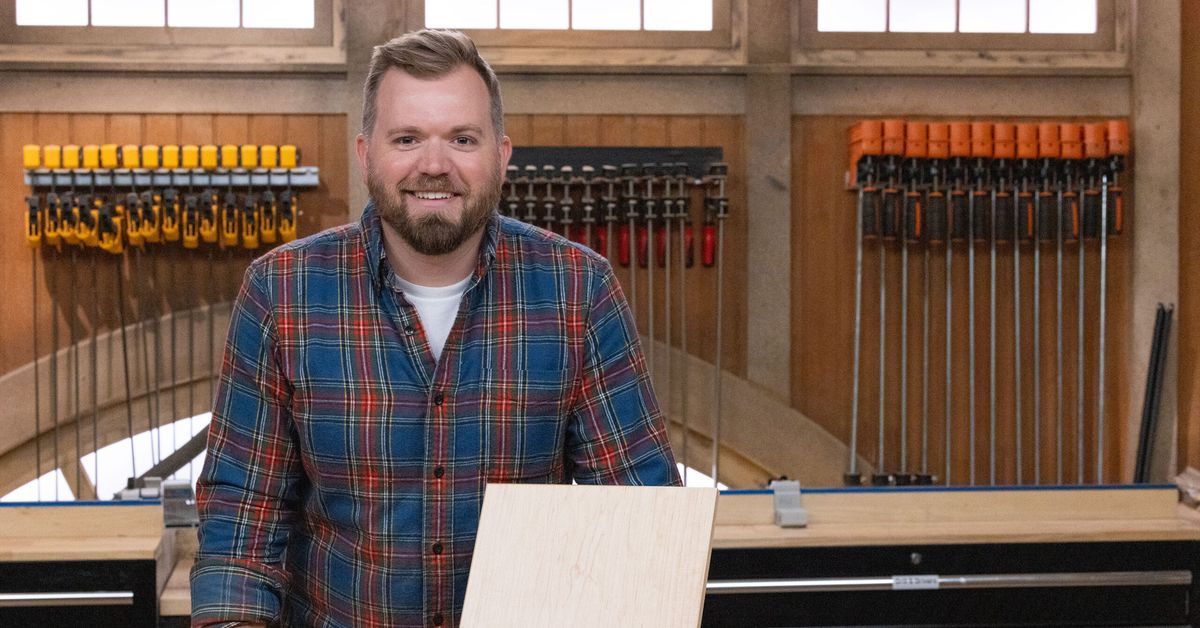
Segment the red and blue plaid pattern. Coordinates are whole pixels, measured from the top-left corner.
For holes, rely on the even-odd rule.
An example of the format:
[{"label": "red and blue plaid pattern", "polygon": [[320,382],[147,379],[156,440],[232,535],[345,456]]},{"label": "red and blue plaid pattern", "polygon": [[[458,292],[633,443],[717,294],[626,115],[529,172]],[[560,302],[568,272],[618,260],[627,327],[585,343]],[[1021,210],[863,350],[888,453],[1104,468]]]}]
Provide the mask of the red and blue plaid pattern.
[{"label": "red and blue plaid pattern", "polygon": [[538,228],[496,215],[488,227],[477,266],[440,360],[433,360],[416,311],[399,292],[383,255],[379,217],[370,205],[359,221],[281,247],[251,263],[233,309],[209,436],[209,453],[198,485],[200,544],[191,582],[194,626],[239,619],[309,626],[424,626],[456,624],[462,605],[486,482],[676,485],[680,482],[628,305],[606,259]]}]

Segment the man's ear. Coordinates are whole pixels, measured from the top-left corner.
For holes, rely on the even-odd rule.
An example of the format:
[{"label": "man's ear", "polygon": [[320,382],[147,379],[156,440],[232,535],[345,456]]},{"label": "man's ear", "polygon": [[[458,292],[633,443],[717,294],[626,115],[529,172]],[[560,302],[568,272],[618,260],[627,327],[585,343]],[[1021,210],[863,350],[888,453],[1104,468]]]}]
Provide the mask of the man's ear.
[{"label": "man's ear", "polygon": [[368,181],[368,175],[367,152],[370,141],[361,133],[356,136],[356,155],[360,170],[360,174],[364,183]]},{"label": "man's ear", "polygon": [[502,178],[505,174],[511,157],[513,147],[510,137],[506,135],[503,135],[500,140],[499,146],[500,150],[500,169]]}]

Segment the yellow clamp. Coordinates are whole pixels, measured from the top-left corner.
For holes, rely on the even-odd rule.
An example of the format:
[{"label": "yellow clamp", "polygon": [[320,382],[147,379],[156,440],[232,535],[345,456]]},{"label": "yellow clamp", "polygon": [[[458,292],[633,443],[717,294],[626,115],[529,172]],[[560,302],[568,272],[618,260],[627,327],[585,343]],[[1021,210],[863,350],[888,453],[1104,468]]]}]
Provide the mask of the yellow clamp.
[{"label": "yellow clamp", "polygon": [[292,191],[286,191],[281,194],[280,198],[279,233],[281,241],[285,243],[295,240],[297,235],[298,196],[293,195]]},{"label": "yellow clamp", "polygon": [[168,242],[174,242],[180,240],[180,200],[178,191],[172,189],[164,190],[162,201],[162,218],[161,227],[163,239]]},{"label": "yellow clamp", "polygon": [[232,145],[222,145],[220,149],[221,163],[221,167],[224,169],[234,169],[238,167],[238,163],[239,151],[238,146]]},{"label": "yellow clamp", "polygon": [[23,167],[27,170],[33,170],[41,167],[41,146],[37,145],[23,145]]},{"label": "yellow clamp", "polygon": [[118,204],[117,213],[125,217],[125,233],[127,241],[130,246],[137,247],[143,246],[145,241],[142,232],[142,224],[145,218],[143,205],[137,194],[129,193],[124,197],[123,205]]},{"label": "yellow clamp", "polygon": [[45,243],[50,246],[59,247],[62,242],[61,232],[60,231],[62,223],[62,210],[60,198],[55,194],[51,193],[46,196],[46,203],[43,214],[43,235]]},{"label": "yellow clamp", "polygon": [[43,146],[43,167],[50,169],[60,169],[62,166],[62,151],[61,146],[52,144]]},{"label": "yellow clamp", "polygon": [[205,145],[200,148],[200,167],[206,170],[213,170],[217,168],[218,164],[218,148],[214,145]]},{"label": "yellow clamp", "polygon": [[118,156],[118,146],[114,144],[105,144],[100,146],[100,167],[107,169],[112,169],[117,168],[119,163]]},{"label": "yellow clamp", "polygon": [[[124,250],[124,225],[125,217],[122,212],[114,214],[105,204],[105,211],[101,213],[98,224],[99,228],[99,248],[113,254],[121,254]],[[118,204],[117,210],[123,209]]]},{"label": "yellow clamp", "polygon": [[78,238],[84,246],[95,247],[99,246],[99,214],[104,200],[98,196],[89,200],[88,197],[83,197],[77,205],[81,212],[80,219],[76,226]]},{"label": "yellow clamp", "polygon": [[79,197],[72,193],[66,193],[60,201],[60,204],[66,205],[62,214],[63,218],[60,224],[60,234],[67,245],[73,246],[77,246],[81,244],[79,236],[78,228],[80,221]]},{"label": "yellow clamp", "polygon": [[140,147],[136,145],[126,145],[121,148],[121,158],[122,168],[127,169],[136,169],[140,167]]},{"label": "yellow clamp", "polygon": [[82,152],[83,162],[82,167],[85,169],[94,170],[100,167],[100,147],[97,145],[85,145]]},{"label": "yellow clamp", "polygon": [[214,244],[218,242],[219,219],[219,199],[217,193],[209,191],[201,200],[202,206],[199,215],[199,229],[200,238],[204,243]]},{"label": "yellow clamp", "polygon": [[164,145],[161,150],[161,154],[162,168],[169,169],[176,169],[180,168],[180,147],[177,145]]},{"label": "yellow clamp", "polygon": [[240,164],[243,169],[254,169],[258,167],[258,151],[259,149],[257,145],[242,145],[240,151]]},{"label": "yellow clamp", "polygon": [[262,145],[260,153],[260,163],[263,169],[264,168],[270,169],[278,167],[278,147],[274,145]]},{"label": "yellow clamp", "polygon": [[62,147],[62,168],[67,169],[76,169],[80,168],[81,158],[79,145],[66,145]]},{"label": "yellow clamp", "polygon": [[40,207],[40,199],[36,196],[30,196],[26,198],[28,211],[27,212],[25,230],[27,243],[30,247],[35,249],[40,247],[42,240],[42,223],[43,219]]},{"label": "yellow clamp", "polygon": [[243,248],[253,250],[259,247],[260,236],[261,208],[256,201],[256,196],[250,192],[244,196],[241,217],[241,239]]},{"label": "yellow clamp", "polygon": [[297,147],[293,145],[284,145],[280,147],[280,167],[289,169],[298,167],[299,159],[299,151]]},{"label": "yellow clamp", "polygon": [[238,246],[239,228],[238,210],[236,202],[236,195],[232,192],[228,192],[225,197],[220,216],[220,225],[221,231],[220,244],[221,248],[232,248]]},{"label": "yellow clamp", "polygon": [[158,169],[160,166],[160,151],[158,146],[154,145],[143,145],[141,148],[141,167],[147,169]]},{"label": "yellow clamp", "polygon": [[180,216],[181,235],[183,243],[184,249],[195,249],[199,246],[198,217],[199,210],[198,207],[199,198],[194,195],[189,195],[185,200],[183,210]]},{"label": "yellow clamp", "polygon": [[261,242],[265,244],[275,244],[277,240],[278,210],[275,194],[268,190],[262,193],[260,204],[260,220],[259,231]]},{"label": "yellow clamp", "polygon": [[186,145],[182,147],[182,168],[187,169],[196,169],[200,167],[200,150],[198,146],[194,145]]},{"label": "yellow clamp", "polygon": [[146,212],[141,226],[141,234],[147,243],[157,243],[161,240],[162,194],[157,191],[151,192],[147,191],[141,194],[140,203]]}]

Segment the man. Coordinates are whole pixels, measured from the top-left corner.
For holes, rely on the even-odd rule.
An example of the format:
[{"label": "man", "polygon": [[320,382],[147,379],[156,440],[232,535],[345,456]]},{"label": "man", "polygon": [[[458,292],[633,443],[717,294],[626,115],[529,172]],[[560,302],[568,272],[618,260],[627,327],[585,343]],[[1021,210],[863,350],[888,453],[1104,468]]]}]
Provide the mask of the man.
[{"label": "man", "polygon": [[677,485],[679,480],[627,303],[605,259],[549,232],[497,215],[502,177],[511,153],[496,76],[464,34],[421,30],[376,48],[364,90],[363,128],[356,150],[372,198],[359,221],[278,248],[251,264],[234,307],[210,430],[208,457],[198,485],[200,544],[192,574],[193,626],[233,623],[329,626],[455,625],[462,606],[485,484],[489,481]]}]

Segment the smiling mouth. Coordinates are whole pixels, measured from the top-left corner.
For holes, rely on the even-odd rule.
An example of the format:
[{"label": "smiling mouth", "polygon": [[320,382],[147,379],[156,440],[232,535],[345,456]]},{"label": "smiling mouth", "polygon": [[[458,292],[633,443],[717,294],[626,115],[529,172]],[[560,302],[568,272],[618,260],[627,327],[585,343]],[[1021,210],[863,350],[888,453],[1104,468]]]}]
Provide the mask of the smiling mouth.
[{"label": "smiling mouth", "polygon": [[409,191],[408,193],[422,200],[447,200],[458,195],[450,192],[435,192],[413,191]]}]

